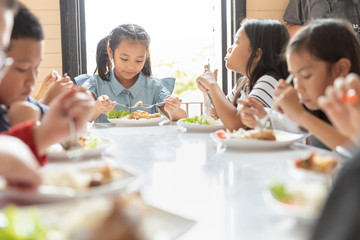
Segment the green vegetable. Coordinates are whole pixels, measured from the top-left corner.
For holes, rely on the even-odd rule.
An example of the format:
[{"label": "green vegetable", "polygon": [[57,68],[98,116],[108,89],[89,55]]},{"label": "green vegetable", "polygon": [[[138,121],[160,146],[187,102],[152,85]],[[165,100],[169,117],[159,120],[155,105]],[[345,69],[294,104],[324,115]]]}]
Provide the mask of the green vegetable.
[{"label": "green vegetable", "polygon": [[47,239],[46,235],[47,229],[40,220],[39,216],[36,213],[34,209],[28,209],[25,211],[20,211],[17,207],[13,206],[9,206],[2,210],[4,217],[1,222],[0,229],[0,240],[43,240]]},{"label": "green vegetable", "polygon": [[85,144],[85,149],[89,149],[96,148],[100,143],[100,142],[99,138],[95,137],[90,137],[86,139]]},{"label": "green vegetable", "polygon": [[130,114],[130,112],[128,111],[120,110],[118,111],[115,109],[113,110],[107,114],[107,116],[109,119],[113,119],[120,118],[124,117]]},{"label": "green vegetable", "polygon": [[192,123],[203,125],[210,125],[209,121],[203,116],[200,116],[200,117],[196,115],[197,116],[195,116],[192,118],[188,118],[183,120],[183,122]]},{"label": "green vegetable", "polygon": [[275,198],[280,201],[285,203],[289,203],[293,201],[293,197],[288,192],[285,185],[281,182],[277,180],[276,180],[269,186],[269,190],[270,190],[274,198]]}]

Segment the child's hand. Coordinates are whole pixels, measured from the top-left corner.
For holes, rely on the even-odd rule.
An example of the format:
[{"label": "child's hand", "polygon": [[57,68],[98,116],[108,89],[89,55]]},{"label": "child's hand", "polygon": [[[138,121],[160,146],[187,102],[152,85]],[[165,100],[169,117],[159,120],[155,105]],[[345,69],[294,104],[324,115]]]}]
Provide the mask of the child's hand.
[{"label": "child's hand", "polygon": [[18,101],[11,104],[11,105],[8,112],[8,115],[10,126],[14,126],[15,125],[26,121],[33,120],[37,121],[40,120],[41,114],[41,112],[39,108],[35,105],[29,102],[25,101]]},{"label": "child's hand", "polygon": [[61,78],[59,74],[57,72],[53,77],[53,74],[51,73],[47,75],[43,81],[41,86],[36,97],[34,98],[37,99],[39,101],[41,100],[46,92],[55,82],[58,78]]},{"label": "child's hand", "polygon": [[213,73],[209,71],[206,71],[196,79],[197,84],[199,89],[204,93],[205,92],[209,89],[212,84],[217,84],[217,76],[218,70],[216,69]]},{"label": "child's hand", "polygon": [[49,105],[52,100],[58,95],[66,89],[68,89],[72,88],[74,84],[73,83],[70,78],[71,77],[67,77],[61,78],[61,76],[57,74],[56,76],[56,80],[45,90],[41,99],[40,102],[46,105]]},{"label": "child's hand", "polygon": [[182,101],[182,100],[177,97],[172,96],[168,97],[170,98],[164,99],[164,109],[167,113],[171,115],[171,113],[175,112],[176,111],[180,108]]},{"label": "child's hand", "polygon": [[254,116],[255,114],[260,119],[266,116],[266,112],[263,105],[252,97],[248,97],[249,101],[246,101],[238,99],[236,103],[241,104],[241,106],[239,110],[241,118],[241,120],[247,127],[251,128],[255,128],[256,124],[257,126],[257,121]]},{"label": "child's hand", "polygon": [[49,109],[43,116],[40,126],[34,128],[34,140],[40,154],[44,153],[47,147],[53,144],[69,139],[70,135],[69,122],[69,118],[74,120],[77,132],[83,132],[86,128],[86,122],[90,120],[93,114],[94,108],[94,102],[89,95],[73,88],[62,93],[52,101]]},{"label": "child's hand", "polygon": [[281,113],[286,114],[289,119],[293,121],[297,122],[296,119],[297,119],[306,111],[302,105],[301,104],[296,90],[288,83],[282,80],[281,79],[276,87],[274,94],[274,101],[275,109]]},{"label": "child's hand", "polygon": [[[350,137],[355,137],[360,131],[360,127],[359,123],[360,119],[360,103],[358,97],[360,94],[360,77],[354,74],[350,74],[345,78],[338,78],[334,81],[334,85],[326,88],[325,95],[318,99],[318,103],[325,112],[330,119],[333,124],[344,134]],[[354,94],[351,101],[346,97],[349,92],[353,92]]]},{"label": "child's hand", "polygon": [[104,114],[108,113],[113,110],[116,105],[116,103],[115,101],[111,101],[107,95],[102,95],[96,100],[95,105],[95,114],[99,115],[99,114],[103,113]]},{"label": "child's hand", "polygon": [[[0,139],[0,175],[6,179],[8,187],[17,188],[21,190],[34,190],[39,186],[41,182],[41,176],[37,173],[39,166],[35,157],[28,146],[18,138],[7,136],[1,136]],[[16,151],[13,149],[16,148]]]}]

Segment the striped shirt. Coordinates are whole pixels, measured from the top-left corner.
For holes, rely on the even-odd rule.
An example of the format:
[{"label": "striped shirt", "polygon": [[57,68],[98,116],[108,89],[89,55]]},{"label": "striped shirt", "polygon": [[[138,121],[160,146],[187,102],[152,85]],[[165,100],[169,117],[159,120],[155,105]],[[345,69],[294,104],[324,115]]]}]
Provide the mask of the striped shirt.
[{"label": "striped shirt", "polygon": [[[250,96],[257,99],[262,103],[263,103],[265,107],[273,108],[274,104],[273,100],[273,96],[275,88],[278,82],[275,78],[269,75],[265,75],[260,78],[257,81],[254,86],[249,95]],[[227,96],[227,99],[231,102],[233,101],[235,92],[236,92],[237,86],[235,86],[232,90]]]}]

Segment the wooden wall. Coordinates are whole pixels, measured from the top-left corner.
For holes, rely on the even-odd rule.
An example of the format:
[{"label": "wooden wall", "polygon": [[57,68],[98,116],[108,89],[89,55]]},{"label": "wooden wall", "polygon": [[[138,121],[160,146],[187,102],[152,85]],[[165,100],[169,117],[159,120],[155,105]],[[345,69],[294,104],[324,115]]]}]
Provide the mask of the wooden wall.
[{"label": "wooden wall", "polygon": [[283,22],[283,15],[286,8],[288,4],[289,0],[247,0],[247,18],[257,18],[274,19],[278,20],[282,22]]},{"label": "wooden wall", "polygon": [[56,70],[60,73],[62,73],[62,59],[61,36],[61,30],[60,9],[59,0],[19,0],[23,3],[38,17],[43,25],[45,33],[45,41],[44,58],[42,64],[41,62],[39,77],[33,95],[38,91],[38,89],[46,75],[50,74],[52,69]]}]

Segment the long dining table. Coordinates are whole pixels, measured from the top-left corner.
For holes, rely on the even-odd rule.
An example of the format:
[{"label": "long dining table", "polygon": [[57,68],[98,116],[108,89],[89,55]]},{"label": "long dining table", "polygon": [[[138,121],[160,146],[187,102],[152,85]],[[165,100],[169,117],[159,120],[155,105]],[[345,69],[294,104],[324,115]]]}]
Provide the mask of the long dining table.
[{"label": "long dining table", "polygon": [[308,146],[301,143],[295,143],[286,148],[266,150],[260,148],[252,149],[229,149],[214,142],[210,137],[209,132],[188,132],[172,123],[159,126],[127,127],[117,127],[110,123],[94,124],[90,130],[91,134],[102,137],[110,138],[116,143],[107,153],[119,166],[133,172],[139,179],[137,187],[146,202],[165,210],[197,222],[178,238],[182,240],[209,239],[226,240],[250,239],[299,240],[308,239],[316,220],[306,220],[280,214],[267,206],[263,198],[263,192],[273,177],[279,177],[285,181],[290,180],[294,177],[289,171],[289,162],[313,152],[331,153],[324,150]]}]

